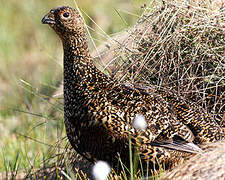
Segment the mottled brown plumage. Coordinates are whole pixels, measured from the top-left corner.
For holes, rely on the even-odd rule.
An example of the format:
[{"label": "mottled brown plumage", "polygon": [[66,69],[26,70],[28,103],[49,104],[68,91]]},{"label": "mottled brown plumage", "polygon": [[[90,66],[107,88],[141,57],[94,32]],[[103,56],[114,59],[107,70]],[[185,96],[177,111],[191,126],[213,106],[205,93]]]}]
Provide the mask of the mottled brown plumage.
[{"label": "mottled brown plumage", "polygon": [[[149,88],[142,88],[127,84],[120,84],[115,80],[107,76],[96,68],[93,63],[89,53],[84,24],[83,20],[75,9],[68,7],[58,7],[50,11],[42,20],[42,22],[50,25],[60,37],[62,41],[64,52],[64,115],[67,135],[71,144],[77,151],[88,159],[93,162],[97,160],[105,160],[115,167],[119,164],[117,158],[119,153],[122,160],[127,165],[129,161],[128,136],[131,137],[134,146],[138,146],[141,159],[146,161],[150,161],[152,165],[157,162],[164,163],[168,167],[175,165],[181,161],[192,152],[196,152],[197,147],[193,146],[193,142],[200,143],[210,141],[215,141],[221,139],[223,135],[221,129],[213,119],[208,114],[198,107],[191,104],[188,104],[163,91],[155,92]],[[139,114],[144,116],[148,124],[146,130],[137,130],[132,126],[134,118]]]}]

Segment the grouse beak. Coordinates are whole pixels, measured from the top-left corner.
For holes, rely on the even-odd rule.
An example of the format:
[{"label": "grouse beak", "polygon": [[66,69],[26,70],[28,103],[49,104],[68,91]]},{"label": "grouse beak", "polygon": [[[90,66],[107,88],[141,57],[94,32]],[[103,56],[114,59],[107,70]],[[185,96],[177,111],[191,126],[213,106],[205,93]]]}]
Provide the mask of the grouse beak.
[{"label": "grouse beak", "polygon": [[55,22],[54,17],[52,13],[49,13],[45,15],[41,21],[43,24],[51,24],[49,25],[54,24],[55,24]]}]

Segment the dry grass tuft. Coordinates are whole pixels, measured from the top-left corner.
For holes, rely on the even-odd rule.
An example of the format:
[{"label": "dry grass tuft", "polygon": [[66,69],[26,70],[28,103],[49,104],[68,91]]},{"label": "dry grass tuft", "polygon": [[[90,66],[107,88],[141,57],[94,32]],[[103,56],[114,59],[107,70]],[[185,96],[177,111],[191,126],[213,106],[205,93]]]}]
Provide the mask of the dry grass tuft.
[{"label": "dry grass tuft", "polygon": [[222,142],[210,143],[205,145],[203,148],[205,151],[202,155],[199,154],[193,157],[188,161],[180,166],[175,168],[175,169],[170,172],[166,173],[162,175],[161,179],[165,180],[169,179],[180,180],[187,180],[192,179],[196,180],[217,179],[224,179],[225,177],[225,167],[224,163],[225,159],[225,143],[223,140]]},{"label": "dry grass tuft", "polygon": [[163,88],[173,92],[179,96],[195,102],[204,108],[209,112],[215,115],[218,121],[221,121],[225,107],[225,6],[217,1],[193,1],[195,2],[180,1],[168,1],[157,4],[150,8],[146,7],[145,12],[139,19],[135,27],[122,34],[120,39],[115,41],[111,47],[102,52],[103,61],[106,60],[105,67],[111,75],[123,82],[126,81],[153,85],[158,88]]}]

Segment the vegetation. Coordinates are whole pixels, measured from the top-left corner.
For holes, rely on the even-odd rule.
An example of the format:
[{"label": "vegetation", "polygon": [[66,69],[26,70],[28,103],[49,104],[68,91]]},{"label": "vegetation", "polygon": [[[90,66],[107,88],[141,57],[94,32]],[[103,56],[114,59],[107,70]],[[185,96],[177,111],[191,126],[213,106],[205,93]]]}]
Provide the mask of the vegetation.
[{"label": "vegetation", "polygon": [[220,124],[225,110],[224,102],[225,88],[225,68],[224,64],[225,40],[224,27],[225,8],[220,4],[215,4],[219,1],[194,1],[191,3],[177,0],[179,1],[169,1],[163,5],[154,6],[154,9],[146,7],[145,11],[136,24],[129,32],[127,39],[113,49],[109,50],[116,53],[114,56],[115,61],[109,61],[114,68],[113,75],[122,81],[130,81],[143,83],[148,86],[153,85],[157,89],[163,88],[167,90],[171,91],[189,101],[192,101],[206,109],[217,118]]}]

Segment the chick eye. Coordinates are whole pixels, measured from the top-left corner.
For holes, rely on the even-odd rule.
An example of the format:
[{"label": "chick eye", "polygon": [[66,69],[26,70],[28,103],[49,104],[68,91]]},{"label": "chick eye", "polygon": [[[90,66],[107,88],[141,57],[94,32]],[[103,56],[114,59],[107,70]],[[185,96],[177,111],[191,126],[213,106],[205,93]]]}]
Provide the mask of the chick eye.
[{"label": "chick eye", "polygon": [[66,13],[63,13],[63,17],[68,18],[70,14],[68,12],[64,12]]}]

